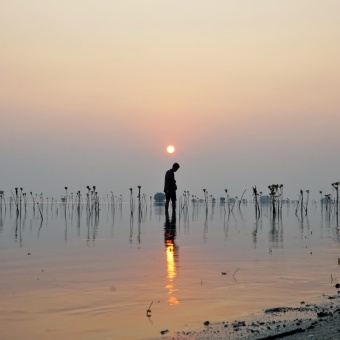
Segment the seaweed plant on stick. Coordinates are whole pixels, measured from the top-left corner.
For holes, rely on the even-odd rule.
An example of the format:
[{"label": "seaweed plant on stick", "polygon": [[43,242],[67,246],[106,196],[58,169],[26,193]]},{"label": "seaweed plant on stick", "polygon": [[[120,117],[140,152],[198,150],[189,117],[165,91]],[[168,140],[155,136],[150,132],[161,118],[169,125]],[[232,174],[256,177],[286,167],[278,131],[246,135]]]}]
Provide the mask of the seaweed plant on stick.
[{"label": "seaweed plant on stick", "polygon": [[304,200],[304,193],[302,189],[300,190],[299,199],[296,207],[295,214],[297,214],[299,207],[300,209],[301,218],[303,218],[303,214],[304,212],[306,216],[308,212],[309,196],[310,191],[308,190],[306,190],[306,200]]},{"label": "seaweed plant on stick", "polygon": [[130,188],[130,215],[133,215],[134,211],[134,201],[133,192],[133,188]]},{"label": "seaweed plant on stick", "polygon": [[204,196],[204,200],[206,215],[207,217],[208,211],[208,198],[209,200],[208,190],[204,189],[203,190]]},{"label": "seaweed plant on stick", "polygon": [[270,192],[269,193],[269,194],[271,201],[272,214],[275,219],[276,214],[280,215],[282,210],[282,202],[283,188],[283,184],[273,184],[268,186]]},{"label": "seaweed plant on stick", "polygon": [[[332,194],[324,194],[324,197],[322,197],[322,191],[320,191],[321,199],[320,198],[321,206],[321,212],[323,212],[323,208],[325,205],[326,212],[330,220],[331,214],[333,211],[336,217],[337,228],[338,228],[338,224],[339,206],[339,190],[340,182],[333,182],[335,183],[331,183],[333,189]],[[334,189],[335,191],[335,197],[333,196],[334,194]]]},{"label": "seaweed plant on stick", "polygon": [[336,192],[336,214],[338,217],[339,201],[339,188],[340,182],[338,181],[339,182],[335,182],[331,184],[333,188]]},{"label": "seaweed plant on stick", "polygon": [[339,181],[337,182],[332,183],[332,185],[336,192],[336,222],[337,230],[339,230],[339,187],[340,183]]},{"label": "seaweed plant on stick", "polygon": [[257,190],[257,188],[255,185],[253,188],[253,192],[255,207],[255,213],[256,221],[260,216],[259,199],[260,194]]},{"label": "seaweed plant on stick", "polygon": [[3,203],[5,208],[6,208],[6,204],[5,199],[4,192],[2,189],[0,192],[0,208],[2,211]]}]

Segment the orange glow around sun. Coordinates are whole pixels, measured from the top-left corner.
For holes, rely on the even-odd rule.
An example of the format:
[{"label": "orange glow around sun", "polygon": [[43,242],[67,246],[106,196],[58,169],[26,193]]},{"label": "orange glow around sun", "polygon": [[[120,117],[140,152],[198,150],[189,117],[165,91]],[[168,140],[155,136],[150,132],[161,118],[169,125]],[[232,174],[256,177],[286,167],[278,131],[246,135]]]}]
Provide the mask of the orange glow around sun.
[{"label": "orange glow around sun", "polygon": [[167,147],[167,152],[171,154],[171,152],[172,154],[175,150],[174,146],[170,145]]}]

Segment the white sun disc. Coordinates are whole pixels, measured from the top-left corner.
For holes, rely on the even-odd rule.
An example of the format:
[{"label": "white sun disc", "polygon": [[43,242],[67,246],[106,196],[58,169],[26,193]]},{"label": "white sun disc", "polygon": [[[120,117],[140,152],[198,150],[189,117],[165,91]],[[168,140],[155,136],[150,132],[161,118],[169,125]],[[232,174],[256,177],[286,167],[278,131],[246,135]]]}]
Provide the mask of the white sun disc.
[{"label": "white sun disc", "polygon": [[167,147],[167,152],[169,153],[173,153],[175,150],[174,146],[170,145]]}]

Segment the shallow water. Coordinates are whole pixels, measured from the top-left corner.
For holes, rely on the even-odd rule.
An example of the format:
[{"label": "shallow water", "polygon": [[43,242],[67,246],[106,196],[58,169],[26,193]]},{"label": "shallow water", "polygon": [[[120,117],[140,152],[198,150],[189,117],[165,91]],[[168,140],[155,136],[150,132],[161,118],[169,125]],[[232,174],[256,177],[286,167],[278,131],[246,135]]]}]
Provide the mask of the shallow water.
[{"label": "shallow water", "polygon": [[99,214],[89,214],[84,203],[78,212],[76,203],[43,205],[44,221],[30,203],[17,217],[15,209],[8,204],[0,209],[0,292],[1,296],[0,315],[1,339],[146,339],[159,336],[161,330],[188,331],[200,327],[204,321],[229,321],[259,311],[264,308],[299,304],[303,300],[309,301],[323,294],[335,294],[334,282],[340,282],[340,235],[336,212],[313,203],[307,215],[296,213],[294,204],[283,204],[281,216],[273,219],[269,207],[264,205],[259,219],[256,223],[254,204],[235,206],[231,214],[223,205],[209,203],[207,210],[204,204],[190,204],[188,208],[166,217],[163,205],[148,204],[130,214],[130,203],[101,204]]}]

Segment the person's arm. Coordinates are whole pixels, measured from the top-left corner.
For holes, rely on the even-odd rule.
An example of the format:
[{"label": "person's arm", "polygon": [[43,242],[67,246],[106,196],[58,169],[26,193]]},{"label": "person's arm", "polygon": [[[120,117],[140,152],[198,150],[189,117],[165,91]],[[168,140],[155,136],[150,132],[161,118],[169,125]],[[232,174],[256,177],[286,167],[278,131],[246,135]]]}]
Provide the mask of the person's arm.
[{"label": "person's arm", "polygon": [[170,171],[169,182],[169,189],[172,190],[177,190],[177,188],[174,172],[172,171]]},{"label": "person's arm", "polygon": [[171,171],[168,170],[165,175],[164,188],[164,192],[166,192],[170,190],[171,188]]}]

